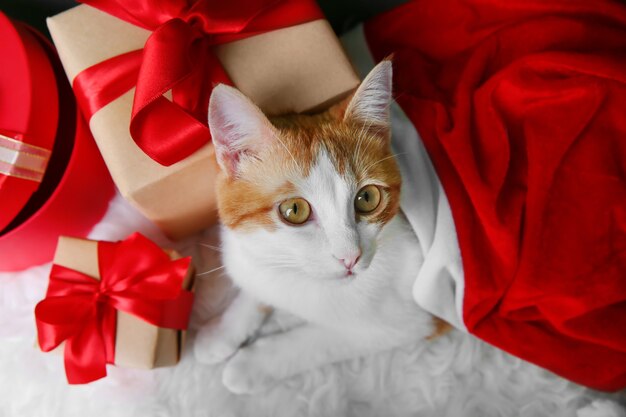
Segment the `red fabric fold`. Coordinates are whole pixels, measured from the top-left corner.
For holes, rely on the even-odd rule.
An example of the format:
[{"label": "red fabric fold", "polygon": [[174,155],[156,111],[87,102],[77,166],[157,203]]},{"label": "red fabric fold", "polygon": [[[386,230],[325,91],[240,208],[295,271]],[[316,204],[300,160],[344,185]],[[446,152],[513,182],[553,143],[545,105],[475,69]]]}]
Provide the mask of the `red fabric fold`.
[{"label": "red fabric fold", "polygon": [[182,330],[187,328],[193,302],[193,293],[182,288],[183,281],[190,266],[190,257],[172,261],[166,253],[137,232],[124,241],[116,243],[98,242],[98,258],[101,281],[80,272],[58,265],[53,265],[46,298],[37,305],[35,311],[39,343],[42,350],[47,352],[66,342],[64,350],[66,372],[69,384],[79,384],[90,382],[106,376],[106,363],[114,363],[117,310],[124,311],[157,326]]},{"label": "red fabric fold", "polygon": [[[169,166],[192,154],[211,140],[207,124],[208,102],[213,86],[219,83],[232,84],[212,50],[213,46],[266,32],[322,18],[322,13],[313,0],[251,0],[231,2],[218,2],[210,0],[170,0],[166,2],[151,0],[83,0],[83,2],[138,26],[153,31],[142,52],[136,51],[102,62],[80,73],[73,82],[81,108],[90,116],[135,85],[136,89],[130,126],[131,136],[145,153],[160,164]],[[166,99],[163,94],[172,91],[173,101]]]},{"label": "red fabric fold", "polygon": [[370,21],[366,26],[367,41],[378,60],[394,52],[396,99],[419,131],[448,196],[457,230],[465,274],[463,316],[468,330],[490,343],[584,385],[605,390],[626,388],[626,173],[626,6],[616,1],[559,0],[548,2],[537,0],[442,0],[435,2],[415,0]]}]

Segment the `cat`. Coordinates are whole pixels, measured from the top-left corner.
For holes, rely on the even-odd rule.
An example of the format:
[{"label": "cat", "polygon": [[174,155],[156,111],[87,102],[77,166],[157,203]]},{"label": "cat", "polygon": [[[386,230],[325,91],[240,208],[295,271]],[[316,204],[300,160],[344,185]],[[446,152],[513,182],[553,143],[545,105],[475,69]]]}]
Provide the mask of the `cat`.
[{"label": "cat", "polygon": [[[321,114],[288,116],[269,119],[251,101],[235,88],[219,85],[214,88],[209,105],[209,123],[218,163],[221,169],[217,182],[218,208],[222,226],[222,257],[226,272],[241,291],[218,322],[200,329],[195,342],[195,355],[200,362],[215,363],[227,360],[222,379],[225,386],[234,393],[257,393],[268,389],[281,380],[316,367],[424,340],[438,331],[436,319],[417,305],[412,296],[412,286],[423,262],[423,255],[417,238],[399,207],[401,175],[390,146],[391,134],[389,109],[392,98],[392,63],[386,59],[372,69],[351,98]],[[285,311],[301,319],[303,324],[246,344],[264,322],[272,308]]]}]

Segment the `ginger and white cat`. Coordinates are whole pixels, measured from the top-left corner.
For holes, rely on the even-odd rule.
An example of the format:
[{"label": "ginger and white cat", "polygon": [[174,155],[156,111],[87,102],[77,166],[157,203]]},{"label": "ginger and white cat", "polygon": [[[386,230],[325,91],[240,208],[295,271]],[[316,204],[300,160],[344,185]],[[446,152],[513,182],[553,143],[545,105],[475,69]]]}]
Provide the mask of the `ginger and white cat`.
[{"label": "ginger and white cat", "polygon": [[[372,70],[347,104],[313,116],[290,116],[268,120],[254,104],[234,88],[220,85],[213,90],[209,110],[209,123],[218,161],[222,170],[218,182],[219,215],[223,224],[222,237],[223,262],[228,274],[240,289],[240,293],[218,322],[200,330],[195,343],[195,356],[202,362],[215,363],[229,359],[223,374],[223,383],[234,393],[262,392],[280,380],[319,366],[423,340],[436,331],[433,317],[419,307],[412,298],[412,286],[424,259],[418,240],[399,208],[401,175],[390,147],[389,107],[392,97],[392,64],[384,60]],[[244,345],[257,331],[271,310],[265,306],[289,312],[305,322],[285,332],[263,337]]]}]

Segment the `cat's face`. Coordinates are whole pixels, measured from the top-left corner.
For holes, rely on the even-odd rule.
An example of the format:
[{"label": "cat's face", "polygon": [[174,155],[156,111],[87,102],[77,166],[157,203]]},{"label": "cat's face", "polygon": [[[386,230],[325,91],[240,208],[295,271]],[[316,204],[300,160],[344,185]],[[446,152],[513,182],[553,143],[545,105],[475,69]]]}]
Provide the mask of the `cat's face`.
[{"label": "cat's face", "polygon": [[274,120],[273,126],[256,106],[235,89],[221,85],[214,89],[209,112],[209,121],[218,160],[222,170],[218,183],[218,195],[220,218],[226,227],[243,236],[258,264],[315,278],[335,280],[350,277],[354,278],[367,269],[376,253],[377,239],[382,228],[397,214],[401,181],[400,173],[390,149],[389,108],[391,97],[391,62],[383,61],[368,76],[347,105],[317,116],[292,116]]}]

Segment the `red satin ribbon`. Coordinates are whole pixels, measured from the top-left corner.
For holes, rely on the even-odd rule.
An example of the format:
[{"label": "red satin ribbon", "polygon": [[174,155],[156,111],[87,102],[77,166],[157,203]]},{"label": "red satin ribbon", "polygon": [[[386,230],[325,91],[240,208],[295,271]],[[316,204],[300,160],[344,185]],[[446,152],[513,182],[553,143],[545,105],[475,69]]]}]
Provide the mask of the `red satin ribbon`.
[{"label": "red satin ribbon", "polygon": [[53,264],[46,298],[38,304],[35,310],[39,344],[42,350],[47,352],[66,342],[64,351],[66,375],[70,384],[80,384],[90,382],[106,376],[106,363],[114,363],[116,323],[117,310],[132,314],[156,326],[183,330],[187,328],[193,301],[193,293],[182,288],[183,281],[190,265],[190,257],[172,261],[160,248],[137,232],[119,243],[98,242],[98,258],[101,281],[80,272]]},{"label": "red satin ribbon", "polygon": [[[170,0],[166,2],[153,0],[82,0],[83,2],[140,27],[153,31],[142,50],[134,51],[106,60],[83,71],[74,79],[74,88],[81,108],[90,117],[101,108],[136,85],[130,128],[131,135],[141,149],[153,159],[163,165],[169,166],[189,156],[211,140],[207,123],[208,102],[213,86],[219,83],[233,84],[212,51],[213,46],[322,18],[322,14],[314,0],[247,0],[243,1],[185,0]],[[174,101],[170,101],[162,95],[171,90]]]}]

